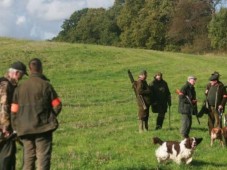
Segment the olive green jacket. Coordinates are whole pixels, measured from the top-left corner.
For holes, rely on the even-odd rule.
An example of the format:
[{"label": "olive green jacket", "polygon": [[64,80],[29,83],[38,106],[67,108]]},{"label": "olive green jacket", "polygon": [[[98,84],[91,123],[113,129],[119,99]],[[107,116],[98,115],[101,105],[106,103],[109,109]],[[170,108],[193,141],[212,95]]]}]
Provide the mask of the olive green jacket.
[{"label": "olive green jacket", "polygon": [[11,108],[11,112],[12,122],[13,129],[17,131],[18,136],[21,136],[31,134],[37,134],[50,131],[56,130],[58,126],[57,115],[61,112],[62,104],[56,92],[53,87],[47,79],[41,74],[36,74],[31,74],[28,79],[18,86],[15,90],[13,98],[13,103]]}]

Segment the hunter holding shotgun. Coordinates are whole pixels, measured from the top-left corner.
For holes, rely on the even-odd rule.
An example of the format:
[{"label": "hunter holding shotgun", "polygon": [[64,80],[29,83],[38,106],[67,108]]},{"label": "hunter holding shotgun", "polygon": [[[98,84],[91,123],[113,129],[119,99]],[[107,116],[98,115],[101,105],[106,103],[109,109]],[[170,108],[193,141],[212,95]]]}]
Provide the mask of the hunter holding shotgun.
[{"label": "hunter holding shotgun", "polygon": [[224,111],[225,106],[227,98],[227,94],[226,89],[221,81],[219,81],[220,74],[219,73],[215,71],[216,72],[212,73],[210,78],[209,79],[210,82],[208,84],[206,88],[205,94],[206,96],[206,100],[208,108],[208,121],[209,135],[210,133],[212,128],[217,127],[222,127],[222,123],[221,120],[222,114]]},{"label": "hunter holding shotgun", "polygon": [[148,85],[146,80],[147,76],[147,72],[148,71],[144,70],[139,74],[139,77],[136,83],[136,91],[138,95],[142,96],[144,103],[146,107],[146,109],[144,109],[143,105],[138,100],[138,111],[139,127],[139,131],[140,133],[144,131],[148,131],[148,125],[149,111],[149,107],[151,102],[150,101],[151,91],[149,86]]},{"label": "hunter holding shotgun", "polygon": [[179,90],[176,91],[179,96],[179,105],[178,109],[179,113],[181,113],[182,116],[181,121],[181,128],[180,132],[183,138],[188,138],[191,129],[192,121],[192,115],[197,115],[197,107],[196,92],[194,86],[196,82],[197,78],[193,76],[189,76],[187,81],[185,85]]}]

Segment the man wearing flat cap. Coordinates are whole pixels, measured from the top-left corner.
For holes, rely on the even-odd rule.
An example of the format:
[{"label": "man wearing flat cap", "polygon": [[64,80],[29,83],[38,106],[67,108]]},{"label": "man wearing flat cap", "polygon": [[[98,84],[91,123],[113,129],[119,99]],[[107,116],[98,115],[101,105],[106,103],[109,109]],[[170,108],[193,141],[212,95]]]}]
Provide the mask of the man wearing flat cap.
[{"label": "man wearing flat cap", "polygon": [[7,140],[13,133],[12,127],[10,119],[10,113],[11,115],[10,107],[12,103],[12,99],[14,91],[18,83],[18,82],[23,76],[25,74],[27,75],[26,67],[22,62],[18,61],[12,64],[9,68],[5,76],[0,78],[0,141],[1,145],[0,150],[0,169],[8,169],[12,170],[15,169],[15,164],[16,166],[15,159],[16,148],[15,141],[13,140]]},{"label": "man wearing flat cap", "polygon": [[197,113],[197,107],[196,92],[194,86],[196,82],[197,78],[194,76],[188,76],[187,82],[186,83],[181,89],[178,93],[179,97],[179,105],[178,110],[180,114],[181,112],[181,128],[180,132],[183,138],[188,138],[191,129],[192,121],[192,115]]},{"label": "man wearing flat cap", "polygon": [[209,81],[208,85],[207,85],[205,93],[208,110],[208,121],[209,135],[211,132],[212,128],[217,127],[222,127],[222,123],[220,117],[221,117],[223,112],[224,112],[225,105],[227,100],[227,96],[226,89],[221,81],[219,81],[220,75],[219,73],[215,71],[216,72],[212,73],[209,79],[210,83]]},{"label": "man wearing flat cap", "polygon": [[139,77],[136,83],[136,88],[137,94],[143,98],[144,104],[146,108],[145,110],[141,102],[138,101],[138,111],[139,127],[139,131],[140,133],[144,131],[148,131],[148,124],[149,112],[150,100],[151,92],[146,80],[147,76],[147,72],[148,71],[144,70],[139,74]]}]

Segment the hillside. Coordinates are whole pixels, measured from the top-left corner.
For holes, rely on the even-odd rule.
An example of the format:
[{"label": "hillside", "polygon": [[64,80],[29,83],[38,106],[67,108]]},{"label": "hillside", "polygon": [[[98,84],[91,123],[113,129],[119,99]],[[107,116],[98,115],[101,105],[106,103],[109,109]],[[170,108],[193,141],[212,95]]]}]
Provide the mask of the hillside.
[{"label": "hillside", "polygon": [[[63,102],[63,110],[59,117],[60,126],[54,135],[54,144],[52,160],[52,169],[61,170],[90,169],[88,170],[101,169],[122,170],[127,169],[136,170],[161,169],[196,169],[200,170],[217,169],[225,169],[227,165],[225,155],[226,157],[227,150],[220,147],[217,141],[211,149],[207,126],[207,114],[200,119],[201,125],[197,123],[195,117],[193,117],[193,123],[191,132],[191,136],[203,137],[204,139],[201,145],[198,147],[191,165],[184,165],[178,166],[173,163],[165,165],[158,165],[154,155],[154,150],[158,147],[152,144],[151,140],[153,136],[158,136],[163,139],[176,140],[182,139],[179,132],[180,122],[180,116],[177,111],[178,103],[178,97],[175,93],[175,90],[183,85],[189,75],[195,75],[198,79],[196,87],[199,109],[204,98],[203,94],[210,75],[213,71],[219,71],[221,75],[221,81],[227,85],[227,74],[226,70],[227,56],[205,55],[192,55],[180,53],[161,52],[148,50],[119,48],[114,47],[91,45],[59,43],[49,42],[17,40],[5,38],[0,38],[0,56],[1,60],[0,71],[2,75],[4,74],[10,64],[16,60],[20,60],[26,63],[33,57],[39,57],[43,62],[44,68],[44,72],[58,92]],[[148,83],[152,80],[155,72],[161,71],[169,85],[172,95],[171,120],[171,130],[168,126],[168,113],[164,124],[164,128],[159,131],[154,131],[155,120],[157,115],[151,112],[149,122],[150,131],[142,134],[137,133],[137,108],[135,98],[127,73],[128,68],[131,70],[135,78],[142,69],[148,70]],[[19,170],[21,166],[22,148],[18,146],[17,164]]]}]

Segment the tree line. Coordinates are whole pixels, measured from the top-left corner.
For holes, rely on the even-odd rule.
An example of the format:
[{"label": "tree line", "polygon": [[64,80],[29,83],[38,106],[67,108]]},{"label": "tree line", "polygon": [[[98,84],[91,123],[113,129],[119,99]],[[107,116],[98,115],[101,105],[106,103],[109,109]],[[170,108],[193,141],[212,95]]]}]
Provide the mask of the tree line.
[{"label": "tree line", "polygon": [[166,51],[176,51],[197,53],[210,51],[214,50],[219,51],[225,51],[227,48],[227,8],[221,6],[221,0],[115,0],[114,4],[110,9],[98,8],[88,8],[76,11],[67,19],[62,23],[62,29],[57,36],[52,39],[54,41],[60,41],[74,43],[84,43],[133,48],[139,48]]}]

